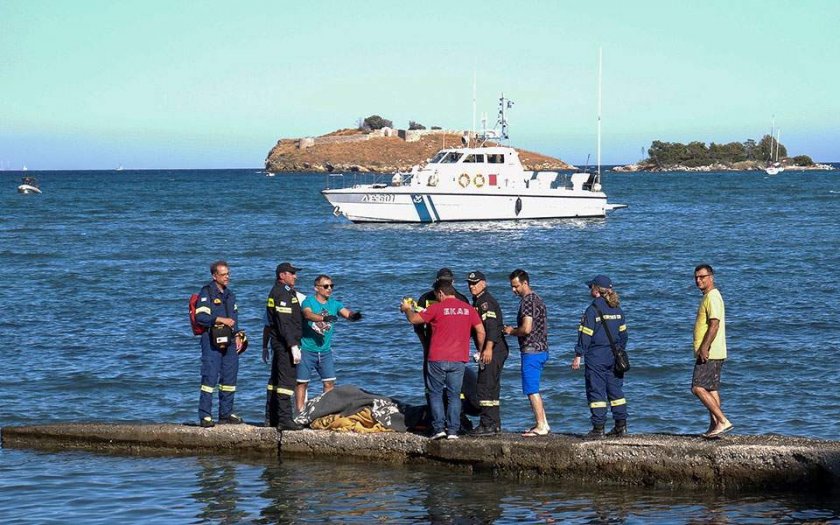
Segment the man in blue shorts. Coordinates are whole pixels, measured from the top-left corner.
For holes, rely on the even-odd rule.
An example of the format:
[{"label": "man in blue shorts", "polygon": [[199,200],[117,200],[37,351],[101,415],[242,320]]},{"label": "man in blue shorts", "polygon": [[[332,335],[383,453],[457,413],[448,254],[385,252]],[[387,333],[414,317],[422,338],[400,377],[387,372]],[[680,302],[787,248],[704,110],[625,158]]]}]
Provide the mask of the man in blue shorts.
[{"label": "man in blue shorts", "polygon": [[332,390],[336,379],[334,359],[331,347],[331,341],[334,329],[334,324],[339,315],[354,322],[362,318],[362,312],[354,312],[344,307],[343,303],[331,297],[335,285],[330,276],[321,274],[314,281],[315,294],[306,298],[301,305],[304,319],[303,334],[301,338],[301,360],[297,367],[297,382],[295,390],[296,406],[299,413],[304,407],[308,385],[316,371],[323,383],[324,394]]},{"label": "man in blue shorts", "polygon": [[540,393],[540,381],[543,368],[548,359],[547,313],[544,301],[531,289],[528,272],[517,268],[509,276],[513,293],[521,298],[516,327],[504,326],[504,334],[518,336],[521,355],[521,370],[523,393],[528,396],[535,419],[535,426],[521,435],[525,437],[546,436],[550,431]]}]

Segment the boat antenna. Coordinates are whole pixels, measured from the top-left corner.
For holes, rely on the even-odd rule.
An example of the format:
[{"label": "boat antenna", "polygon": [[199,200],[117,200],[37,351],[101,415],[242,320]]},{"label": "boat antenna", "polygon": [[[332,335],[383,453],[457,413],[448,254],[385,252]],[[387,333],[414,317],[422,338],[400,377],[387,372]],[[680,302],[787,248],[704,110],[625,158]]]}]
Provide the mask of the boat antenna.
[{"label": "boat antenna", "polygon": [[597,159],[597,175],[596,182],[601,183],[601,131],[602,109],[602,47],[599,47],[598,85],[598,103],[597,126],[597,147],[596,151]]}]

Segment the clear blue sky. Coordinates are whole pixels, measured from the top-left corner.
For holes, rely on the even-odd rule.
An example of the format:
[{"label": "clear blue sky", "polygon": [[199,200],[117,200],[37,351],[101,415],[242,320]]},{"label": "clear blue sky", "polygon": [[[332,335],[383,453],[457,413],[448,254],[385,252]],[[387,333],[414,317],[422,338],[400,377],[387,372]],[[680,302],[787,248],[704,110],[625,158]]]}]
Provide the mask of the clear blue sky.
[{"label": "clear blue sky", "polygon": [[653,140],[724,142],[758,139],[769,130],[773,115],[789,154],[808,154],[818,161],[840,161],[840,67],[840,0],[675,2],[671,1],[528,2],[492,1],[318,1],[0,0],[0,169],[68,169],[259,167],[278,138],[319,135],[339,128],[354,127],[360,117],[378,114],[405,128],[409,121],[467,130],[472,124],[473,73],[477,75],[477,107],[495,121],[497,99],[501,90],[515,102],[510,118],[512,144],[580,164],[596,150],[597,48],[603,47],[603,160],[606,164],[636,162]]}]

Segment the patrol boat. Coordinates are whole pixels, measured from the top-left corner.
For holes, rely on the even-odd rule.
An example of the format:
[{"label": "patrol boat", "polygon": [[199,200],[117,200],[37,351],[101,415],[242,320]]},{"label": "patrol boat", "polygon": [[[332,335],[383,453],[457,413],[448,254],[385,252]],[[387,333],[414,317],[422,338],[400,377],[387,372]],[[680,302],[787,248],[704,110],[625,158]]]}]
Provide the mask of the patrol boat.
[{"label": "patrol boat", "polygon": [[490,130],[479,135],[477,147],[469,147],[466,137],[464,147],[443,149],[424,164],[415,166],[407,173],[396,173],[389,182],[344,185],[345,175],[330,175],[330,187],[320,192],[333,207],[333,213],[357,223],[376,222],[421,223],[461,221],[517,220],[571,218],[604,218],[607,211],[627,206],[618,204],[608,204],[600,182],[600,168],[594,173],[583,172],[568,174],[552,171],[526,171],[515,148],[495,144],[487,145],[490,140],[508,139],[505,111],[513,104],[502,95],[500,99],[499,122],[501,133]]}]

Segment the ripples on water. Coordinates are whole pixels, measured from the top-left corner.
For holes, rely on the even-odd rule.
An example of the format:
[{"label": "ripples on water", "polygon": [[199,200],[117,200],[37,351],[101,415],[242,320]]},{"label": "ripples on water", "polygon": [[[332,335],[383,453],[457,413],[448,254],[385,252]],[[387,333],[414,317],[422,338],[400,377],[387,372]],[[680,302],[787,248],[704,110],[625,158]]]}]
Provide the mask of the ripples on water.
[{"label": "ripples on water", "polygon": [[[691,277],[698,262],[714,264],[726,303],[729,356],[723,379],[724,406],[741,434],[775,433],[837,439],[840,435],[837,401],[840,308],[831,294],[839,285],[840,180],[837,172],[766,176],[754,173],[668,174],[607,174],[605,183],[611,202],[631,204],[605,220],[551,221],[494,224],[354,225],[335,219],[319,194],[320,176],[288,175],[267,178],[251,170],[217,171],[39,173],[43,196],[20,196],[13,192],[18,177],[0,173],[0,255],[5,271],[0,297],[5,307],[4,326],[15,342],[3,351],[7,371],[0,385],[2,426],[64,421],[192,421],[196,418],[199,354],[186,320],[186,299],[208,279],[208,263],[221,256],[230,262],[243,325],[258,341],[262,308],[277,263],[287,259],[302,267],[298,286],[308,293],[315,274],[330,273],[337,284],[336,296],[367,315],[360,324],[340,323],[335,340],[339,381],[418,403],[422,397],[419,344],[396,306],[404,294],[417,296],[428,288],[439,266],[455,269],[460,291],[465,292],[463,276],[472,269],[483,270],[509,321],[515,318],[517,302],[506,286],[507,273],[523,266],[549,307],[552,356],[543,378],[544,394],[551,427],[560,432],[583,432],[589,427],[582,374],[569,370],[579,317],[589,299],[583,282],[598,272],[612,276],[628,318],[633,366],[626,383],[631,431],[695,433],[705,428],[705,412],[688,390],[691,371],[691,331],[699,295]],[[178,462],[187,461],[188,471],[201,471],[192,460],[125,460],[1,452],[42,471],[47,459],[96,464],[114,483],[133,474],[136,464],[176,473]],[[256,344],[242,359],[236,410],[250,421],[261,421],[266,372]],[[530,409],[518,386],[518,357],[514,351],[504,372],[502,402],[505,429],[518,430],[530,422]],[[80,491],[69,487],[64,509],[95,507]],[[146,490],[180,501],[181,494],[150,478]],[[693,507],[667,496],[660,502],[689,516]],[[15,468],[12,483],[39,485]],[[510,519],[541,520],[538,515],[519,515],[512,505]],[[248,472],[255,467],[232,465],[238,480]],[[131,503],[123,501],[118,512],[132,512]],[[764,499],[762,509],[773,509],[773,501]],[[79,472],[85,484],[98,481]],[[125,498],[136,493],[125,484]],[[400,488],[401,499],[414,489]]]},{"label": "ripples on water", "polygon": [[492,475],[423,466],[381,466],[357,462],[337,463],[311,459],[264,462],[211,457],[160,459],[100,456],[83,453],[44,454],[0,450],[2,515],[20,523],[122,523],[126,522],[271,523],[531,523],[803,523],[826,523],[840,518],[840,507],[816,496],[747,494],[731,496],[695,491],[617,487],[588,487],[535,480],[500,484]]}]

